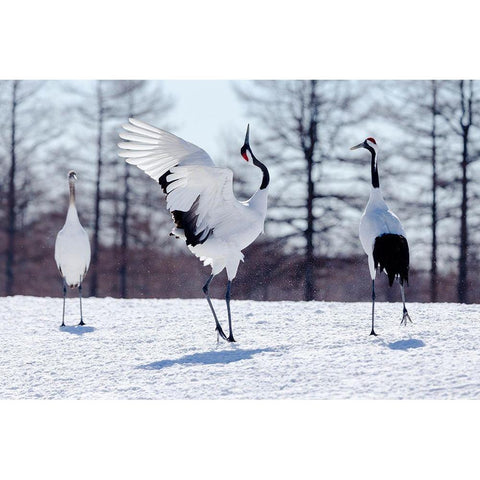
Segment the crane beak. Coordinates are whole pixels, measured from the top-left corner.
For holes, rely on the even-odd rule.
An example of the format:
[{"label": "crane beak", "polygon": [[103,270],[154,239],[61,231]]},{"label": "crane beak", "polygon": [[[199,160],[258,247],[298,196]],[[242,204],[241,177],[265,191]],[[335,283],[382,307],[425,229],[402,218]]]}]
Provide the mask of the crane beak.
[{"label": "crane beak", "polygon": [[245,138],[244,145],[249,147],[249,123],[247,126],[247,129]]},{"label": "crane beak", "polygon": [[363,148],[364,146],[364,142],[363,142],[359,144],[351,147],[350,150],[355,150],[359,148]]}]

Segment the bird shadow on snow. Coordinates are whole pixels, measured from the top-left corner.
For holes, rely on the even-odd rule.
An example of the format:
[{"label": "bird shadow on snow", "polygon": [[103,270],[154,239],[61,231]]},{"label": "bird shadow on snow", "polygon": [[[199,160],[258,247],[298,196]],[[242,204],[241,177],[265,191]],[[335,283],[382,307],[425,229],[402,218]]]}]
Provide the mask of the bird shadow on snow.
[{"label": "bird shadow on snow", "polygon": [[243,360],[251,359],[255,355],[260,353],[274,351],[270,348],[266,348],[264,349],[253,349],[245,350],[239,349],[220,351],[210,351],[186,355],[177,359],[169,360],[163,360],[144,365],[137,366],[138,369],[154,370],[158,370],[178,364],[181,365],[202,364],[206,365],[215,364],[227,364]]},{"label": "bird shadow on snow", "polygon": [[81,335],[95,331],[95,328],[90,326],[80,325],[77,325],[73,326],[67,326],[59,327],[59,331],[72,334]]},{"label": "bird shadow on snow", "polygon": [[426,345],[425,344],[422,340],[410,338],[410,339],[399,340],[399,341],[388,343],[387,345],[390,349],[395,350],[405,350],[424,347]]}]

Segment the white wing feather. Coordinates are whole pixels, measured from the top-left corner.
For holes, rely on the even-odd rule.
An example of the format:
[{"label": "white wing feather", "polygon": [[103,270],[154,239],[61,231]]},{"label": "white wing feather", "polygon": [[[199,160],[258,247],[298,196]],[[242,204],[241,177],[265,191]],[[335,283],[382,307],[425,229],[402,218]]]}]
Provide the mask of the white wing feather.
[{"label": "white wing feather", "polygon": [[120,132],[120,137],[127,141],[117,144],[123,150],[118,153],[129,163],[137,166],[156,181],[165,173],[176,165],[194,165],[215,166],[209,155],[201,148],[180,138],[175,135],[138,120],[131,118],[128,123],[122,126],[128,133]]},{"label": "white wing feather", "polygon": [[172,134],[135,119],[129,119],[130,123],[123,126],[128,133],[121,133],[120,137],[127,141],[117,144],[122,150],[119,155],[125,158],[128,163],[135,165],[141,169],[156,181],[167,172],[172,172],[165,178],[168,183],[167,190],[167,208],[171,211],[177,210],[184,212],[188,212],[197,200],[194,214],[197,215],[195,233],[220,228],[227,221],[232,222],[232,207],[244,210],[233,194],[233,172],[227,168],[216,167],[208,154],[202,149]]}]

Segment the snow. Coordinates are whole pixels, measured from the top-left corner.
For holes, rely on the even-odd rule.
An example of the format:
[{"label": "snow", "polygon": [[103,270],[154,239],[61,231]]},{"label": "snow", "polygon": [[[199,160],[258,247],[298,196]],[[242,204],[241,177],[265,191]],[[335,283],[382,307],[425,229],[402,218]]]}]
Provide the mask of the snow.
[{"label": "snow", "polygon": [[[399,325],[402,317],[402,303],[376,303],[376,337],[369,336],[371,303],[277,302],[232,301],[233,328],[237,344],[217,343],[213,320],[205,299],[182,300],[87,298],[83,300],[85,327],[79,327],[78,298],[67,298],[65,328],[61,328],[62,298],[0,297],[0,346],[2,353],[0,368],[0,399],[198,399],[480,399],[480,357],[478,353],[478,340],[480,336],[480,305],[436,304],[407,304],[413,323],[405,327]],[[224,329],[228,330],[224,300],[214,299],[214,304]]]}]

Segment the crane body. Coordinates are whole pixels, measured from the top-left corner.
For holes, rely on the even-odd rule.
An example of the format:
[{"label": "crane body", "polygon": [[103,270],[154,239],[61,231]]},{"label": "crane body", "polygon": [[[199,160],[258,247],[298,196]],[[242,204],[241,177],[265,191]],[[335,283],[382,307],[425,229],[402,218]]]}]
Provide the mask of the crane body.
[{"label": "crane body", "polygon": [[84,325],[81,299],[82,284],[89,267],[91,254],[89,238],[87,233],[81,225],[75,203],[75,189],[76,173],[71,170],[68,175],[70,194],[69,205],[65,223],[62,229],[57,234],[55,245],[55,260],[60,273],[63,279],[63,309],[62,322],[61,326],[64,326],[65,306],[65,301],[67,288],[79,288],[80,310],[80,325]]},{"label": "crane body", "polygon": [[377,158],[377,145],[375,139],[369,137],[362,143],[350,148],[353,150],[363,147],[371,152],[371,175],[372,185],[369,200],[361,218],[359,229],[359,237],[363,248],[368,257],[369,270],[372,281],[372,322],[371,335],[376,335],[374,328],[375,286],[375,279],[377,270],[386,272],[391,287],[395,278],[399,280],[403,305],[403,315],[401,323],[405,325],[411,320],[405,305],[404,283],[408,284],[409,260],[409,248],[404,229],[398,217],[390,210],[383,197],[379,181]]},{"label": "crane body", "polygon": [[[212,272],[203,289],[215,320],[218,335],[231,342],[235,341],[232,330],[230,306],[231,283],[236,276],[239,264],[244,258],[242,250],[252,243],[263,231],[267,207],[269,176],[267,168],[254,157],[249,144],[249,127],[247,131],[244,144],[241,149],[241,155],[248,164],[259,168],[263,175],[259,190],[247,201],[241,202],[236,199],[233,193],[233,173],[230,169],[218,167],[204,150],[172,134],[137,119],[130,118],[128,124],[123,125],[124,131],[119,135],[124,141],[118,144],[121,149],[119,155],[129,163],[135,165],[160,184],[166,198],[167,208],[171,213],[174,226],[171,235],[184,240],[190,251],[202,261],[204,265],[211,266]],[[229,326],[229,337],[225,335],[216,315],[208,293],[209,286],[214,276],[219,273],[226,268],[227,280],[226,298]]]}]

